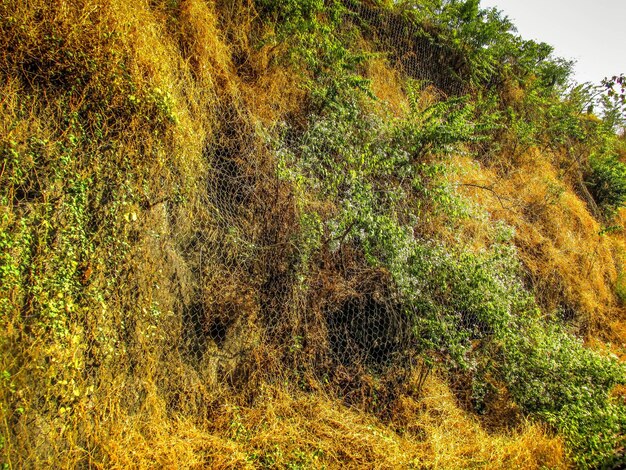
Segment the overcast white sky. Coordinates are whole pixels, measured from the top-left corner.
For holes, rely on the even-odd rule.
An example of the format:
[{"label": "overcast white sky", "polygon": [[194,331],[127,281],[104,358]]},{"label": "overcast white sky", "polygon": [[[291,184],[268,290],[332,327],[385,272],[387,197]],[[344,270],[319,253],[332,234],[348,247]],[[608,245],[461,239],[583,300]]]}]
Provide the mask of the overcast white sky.
[{"label": "overcast white sky", "polygon": [[626,73],[626,0],[481,0],[482,8],[495,7],[504,12],[517,27],[519,34],[526,39],[534,39],[554,46],[556,55],[569,59],[576,59],[575,78],[578,82],[592,82],[598,85],[604,77]]}]

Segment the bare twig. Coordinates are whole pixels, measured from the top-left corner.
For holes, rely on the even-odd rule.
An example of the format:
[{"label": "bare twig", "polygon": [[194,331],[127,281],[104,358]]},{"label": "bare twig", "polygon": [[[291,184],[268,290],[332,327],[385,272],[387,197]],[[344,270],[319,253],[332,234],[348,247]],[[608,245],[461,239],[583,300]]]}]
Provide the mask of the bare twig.
[{"label": "bare twig", "polygon": [[344,240],[349,233],[356,224],[356,220],[353,220],[345,230],[339,235],[335,237],[329,238],[325,238],[323,241],[324,246],[332,241],[335,241],[340,240],[340,243],[343,243]]},{"label": "bare twig", "polygon": [[459,186],[464,186],[476,188],[486,190],[492,193],[497,199],[503,209],[507,210],[511,210],[511,207],[506,207],[502,201],[512,202],[510,199],[502,196],[495,191],[492,186],[485,186],[477,184],[471,183],[459,183]]}]

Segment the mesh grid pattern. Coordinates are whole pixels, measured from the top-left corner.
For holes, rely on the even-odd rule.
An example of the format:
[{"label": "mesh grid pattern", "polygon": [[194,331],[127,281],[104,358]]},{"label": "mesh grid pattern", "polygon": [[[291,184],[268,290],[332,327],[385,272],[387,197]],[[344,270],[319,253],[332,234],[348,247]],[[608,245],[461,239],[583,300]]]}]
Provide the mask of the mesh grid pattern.
[{"label": "mesh grid pattern", "polygon": [[[7,418],[16,436],[35,432],[41,435],[24,455],[56,455],[71,444],[59,438],[77,413],[94,414],[94,403],[122,401],[129,415],[145,408],[153,394],[166,398],[166,410],[198,416],[214,407],[215,391],[228,387],[252,396],[257,382],[296,374],[305,384],[310,377],[327,385],[349,403],[381,409],[418,362],[413,346],[412,327],[386,272],[368,266],[358,248],[345,243],[341,233],[325,234],[326,242],[304,266],[298,236],[302,223],[293,186],[278,175],[276,149],[262,136],[274,132],[257,123],[232,96],[219,99],[215,137],[203,145],[203,166],[195,176],[195,201],[178,201],[174,194],[135,197],[135,201],[115,201],[115,193],[126,191],[129,181],[89,180],[90,197],[80,185],[71,188],[64,197],[81,208],[100,203],[104,211],[85,224],[87,235],[60,227],[84,227],[85,213],[72,213],[66,203],[45,200],[36,169],[14,186],[7,196],[14,220],[53,217],[52,229],[37,221],[39,244],[51,247],[46,259],[38,261],[36,247],[31,254],[12,252],[14,259],[32,263],[32,275],[65,269],[65,256],[86,237],[93,246],[79,248],[93,256],[77,261],[68,274],[67,286],[34,286],[20,298],[3,303],[13,332],[2,348],[20,352],[10,365],[15,376],[37,376],[38,370],[46,369],[45,377],[26,384],[11,400],[31,406],[26,410],[16,407]],[[412,23],[361,2],[347,1],[349,20],[359,25],[388,56],[391,63],[406,75],[430,84],[451,95],[463,92],[463,65]],[[135,171],[124,159],[123,150],[96,144],[88,149],[85,165],[126,167],[130,175]],[[137,186],[166,187],[177,170],[154,164],[147,173],[134,176]],[[296,124],[280,144],[297,155],[309,144]],[[45,159],[49,148],[30,143],[34,158]],[[101,226],[114,211],[124,213],[117,226]],[[141,143],[156,161],[168,151]],[[79,162],[73,175],[64,175],[70,180],[90,171]],[[30,356],[33,344],[46,343],[43,355]],[[114,125],[117,133],[124,132],[124,116]],[[50,302],[44,305],[35,300],[43,291]],[[161,113],[168,103],[152,97]],[[153,133],[162,132],[166,125],[155,123]],[[19,233],[19,223],[11,223],[9,229]],[[106,419],[93,425],[106,428]],[[114,243],[115,234],[127,242]],[[41,319],[49,315],[52,328]],[[65,139],[67,131],[54,131]],[[78,445],[90,446],[78,437]],[[254,76],[246,79],[255,87]]]},{"label": "mesh grid pattern", "polygon": [[[204,375],[212,376],[216,383],[249,384],[250,376],[260,372],[253,367],[261,364],[263,376],[269,369],[282,376],[285,364],[334,386],[337,392],[350,400],[353,393],[363,398],[364,377],[373,374],[398,386],[416,363],[410,321],[391,286],[391,280],[368,266],[349,245],[317,253],[316,265],[306,281],[299,280],[298,217],[293,191],[277,174],[273,147],[258,137],[259,131],[234,103],[227,103],[218,113],[221,117],[219,137],[204,150],[211,169],[207,180],[206,227],[197,226],[193,243],[182,249],[182,255],[193,272],[193,289],[182,310],[184,338],[181,355]],[[445,48],[429,37],[420,27],[396,14],[368,6],[364,3],[348,1],[349,19],[363,28],[382,52],[395,51],[388,59],[405,75],[435,86],[446,94],[459,94],[465,88],[460,76],[464,67],[459,58],[447,57]],[[298,130],[287,133],[280,145],[297,153],[309,144]],[[323,279],[329,272],[334,278],[332,282]]]}]

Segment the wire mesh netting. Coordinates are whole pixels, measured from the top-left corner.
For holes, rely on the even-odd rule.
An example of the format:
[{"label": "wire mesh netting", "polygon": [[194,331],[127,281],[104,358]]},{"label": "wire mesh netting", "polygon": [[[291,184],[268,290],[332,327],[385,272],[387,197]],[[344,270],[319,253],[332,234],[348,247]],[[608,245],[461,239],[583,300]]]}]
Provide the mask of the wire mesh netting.
[{"label": "wire mesh netting", "polygon": [[[87,449],[94,444],[83,436],[107,430],[120,406],[130,416],[163,399],[166,411],[207,417],[224,388],[253,396],[260,381],[296,376],[304,388],[323,383],[350,403],[384,411],[385,404],[419,363],[409,313],[388,272],[365,261],[362,248],[347,236],[354,227],[332,225],[334,207],[315,187],[301,187],[284,173],[301,171],[293,165],[316,145],[307,129],[313,125],[298,118],[274,127],[253,116],[235,93],[211,96],[212,134],[201,142],[198,161],[184,170],[175,146],[192,137],[195,129],[169,147],[163,144],[173,122],[168,95],[159,88],[152,88],[141,101],[138,85],[103,93],[96,85],[66,99],[62,90],[94,82],[100,72],[112,86],[130,77],[130,67],[113,70],[87,59],[61,67],[53,46],[62,40],[50,32],[42,60],[18,65],[5,61],[3,72],[18,101],[3,100],[4,114],[21,123],[24,136],[7,139],[2,150],[2,204],[6,214],[0,241],[5,252],[2,299],[6,380],[3,398],[13,405],[3,410],[14,442],[23,441],[22,456],[60,455],[77,443]],[[463,93],[466,64],[427,32],[398,13],[350,0],[344,21],[358,26],[394,69],[450,95]],[[307,228],[299,202],[303,191],[320,209],[318,247],[305,249]],[[84,58],[110,48],[119,35],[100,33],[107,21],[90,20],[102,42],[85,51],[79,38],[67,37],[75,56]],[[112,114],[81,106],[95,95]],[[246,74],[247,87],[262,90],[264,85],[254,74]],[[76,7],[74,21],[96,13]],[[222,19],[223,36],[229,38],[228,28],[241,26]],[[125,55],[112,49],[106,59]],[[66,434],[69,428],[77,432],[69,439]],[[115,92],[125,96],[119,105]],[[399,183],[410,191],[409,181]]]},{"label": "wire mesh netting", "polygon": [[[194,233],[176,248],[185,264],[186,297],[179,302],[182,340],[172,340],[171,331],[167,339],[181,355],[181,361],[194,368],[199,376],[210,377],[212,385],[226,384],[248,386],[251,378],[296,371],[332,385],[346,400],[368,405],[362,388],[369,383],[364,377],[370,374],[391,382],[396,389],[417,362],[410,317],[393,288],[391,279],[380,270],[369,267],[358,248],[338,240],[343,234],[327,234],[327,242],[306,267],[302,264],[299,233],[301,223],[292,183],[279,175],[276,152],[292,152],[297,159],[311,144],[305,130],[296,126],[269,141],[265,136],[276,132],[271,129],[262,129],[234,102],[226,102],[219,110],[220,121],[216,139],[205,147],[204,155],[210,169],[206,178],[206,199],[202,204],[203,215],[194,222]],[[464,67],[459,58],[447,57],[445,47],[437,44],[423,29],[399,15],[358,2],[346,2],[350,12],[345,19],[358,24],[401,73],[436,87],[449,95],[463,91],[464,83],[460,77]],[[162,216],[170,218],[164,205]]]},{"label": "wire mesh netting", "polygon": [[[375,7],[364,2],[350,0],[345,3],[352,13],[353,19],[365,33],[371,35],[371,39],[387,57],[393,66],[407,76],[435,86],[448,95],[459,95],[467,91],[467,82],[463,77],[469,75],[469,67],[465,58],[458,52],[437,41],[434,31],[428,31],[423,25],[419,25],[409,19],[399,11],[391,11]],[[408,8],[417,8],[409,3]]]}]

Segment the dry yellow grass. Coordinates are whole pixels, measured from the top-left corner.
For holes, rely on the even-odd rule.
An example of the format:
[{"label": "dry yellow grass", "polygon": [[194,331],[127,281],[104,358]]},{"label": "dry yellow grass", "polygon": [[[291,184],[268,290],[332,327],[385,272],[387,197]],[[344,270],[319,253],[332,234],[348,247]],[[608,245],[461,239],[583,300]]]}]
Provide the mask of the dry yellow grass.
[{"label": "dry yellow grass", "polygon": [[456,405],[455,399],[441,379],[432,376],[426,382],[422,399],[418,400],[408,396],[400,397],[395,405],[394,420],[384,423],[367,413],[346,407],[340,402],[321,393],[308,394],[279,386],[264,385],[254,405],[243,405],[227,399],[216,410],[214,419],[200,425],[192,422],[161,419],[153,422],[134,419],[123,421],[115,434],[106,437],[106,468],[207,468],[224,469],[247,468],[350,468],[394,469],[405,468],[452,469],[480,468],[499,469],[569,468],[561,439],[549,436],[539,425],[525,424],[520,430],[504,435],[491,435],[484,431],[477,420],[469,416]]},{"label": "dry yellow grass", "polygon": [[373,93],[383,106],[384,110],[388,112],[391,111],[395,117],[402,117],[408,110],[409,106],[405,91],[403,89],[403,81],[398,72],[390,67],[383,59],[375,59],[368,62],[368,69],[367,73],[371,81],[371,89]]},{"label": "dry yellow grass", "polygon": [[597,335],[611,341],[624,342],[621,324],[626,320],[624,309],[616,295],[616,287],[623,268],[625,241],[622,233],[603,233],[603,226],[593,218],[585,204],[559,176],[548,155],[541,155],[537,150],[529,150],[511,172],[504,173],[496,172],[469,160],[461,160],[461,187],[470,198],[489,212],[489,219],[471,219],[462,230],[467,231],[466,235],[480,245],[490,243],[488,228],[494,220],[501,220],[515,229],[514,241],[519,250],[520,258],[530,274],[531,287],[548,313],[559,309],[566,318],[577,321],[581,329],[590,338]]}]

